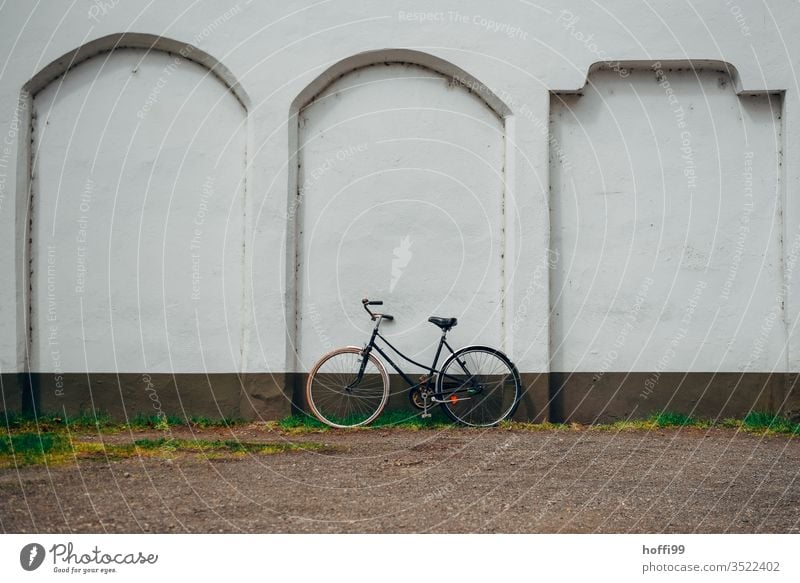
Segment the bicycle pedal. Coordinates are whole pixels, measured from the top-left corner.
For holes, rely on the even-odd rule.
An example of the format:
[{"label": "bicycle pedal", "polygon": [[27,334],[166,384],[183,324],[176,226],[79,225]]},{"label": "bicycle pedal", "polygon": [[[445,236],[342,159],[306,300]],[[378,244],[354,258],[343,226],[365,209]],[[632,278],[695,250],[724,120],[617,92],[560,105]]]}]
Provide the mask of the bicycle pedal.
[{"label": "bicycle pedal", "polygon": [[421,416],[421,418],[430,418],[431,416],[431,414],[429,413],[422,413]]}]

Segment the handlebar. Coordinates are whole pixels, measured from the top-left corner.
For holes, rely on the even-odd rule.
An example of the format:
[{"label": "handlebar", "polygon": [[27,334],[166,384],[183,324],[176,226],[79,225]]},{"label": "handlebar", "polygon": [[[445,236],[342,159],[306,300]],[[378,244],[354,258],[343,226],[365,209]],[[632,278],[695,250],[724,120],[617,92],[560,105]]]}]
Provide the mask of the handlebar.
[{"label": "handlebar", "polygon": [[362,298],[362,304],[365,310],[370,314],[371,320],[375,320],[381,318],[390,321],[394,319],[392,315],[380,313],[374,313],[370,310],[368,306],[379,306],[383,305],[383,301],[371,301],[367,298]]}]

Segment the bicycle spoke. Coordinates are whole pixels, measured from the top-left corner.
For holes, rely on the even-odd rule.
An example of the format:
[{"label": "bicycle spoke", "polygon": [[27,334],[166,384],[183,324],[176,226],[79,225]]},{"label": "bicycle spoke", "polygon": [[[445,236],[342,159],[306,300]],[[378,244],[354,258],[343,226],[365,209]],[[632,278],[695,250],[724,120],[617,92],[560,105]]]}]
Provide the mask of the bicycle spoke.
[{"label": "bicycle spoke", "polygon": [[347,348],[328,355],[314,367],[309,377],[306,390],[307,399],[313,413],[322,421],[330,425],[344,427],[360,425],[372,421],[382,410],[388,397],[388,379],[374,357],[370,357],[359,382],[358,375],[364,358],[357,349]]},{"label": "bicycle spoke", "polygon": [[[443,369],[442,376],[448,380],[443,383],[443,391],[444,407],[450,416],[461,422],[469,425],[486,426],[494,425],[512,413],[518,400],[520,388],[518,379],[510,363],[492,350],[479,348],[474,348],[460,352]],[[446,375],[457,378],[460,384],[454,385]]]}]

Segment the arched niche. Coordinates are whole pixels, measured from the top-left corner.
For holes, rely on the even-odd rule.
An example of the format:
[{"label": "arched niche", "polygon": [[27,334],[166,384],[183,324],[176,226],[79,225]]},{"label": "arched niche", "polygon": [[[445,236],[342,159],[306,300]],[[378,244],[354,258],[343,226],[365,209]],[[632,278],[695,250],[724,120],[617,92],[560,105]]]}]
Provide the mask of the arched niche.
[{"label": "arched niche", "polygon": [[295,172],[290,173],[287,294],[290,337],[288,360],[303,372],[328,348],[362,341],[372,327],[359,302],[363,296],[384,300],[386,311],[397,317],[384,331],[417,358],[429,359],[439,331],[426,321],[430,314],[460,317],[460,324],[451,334],[456,344],[475,342],[502,345],[504,340],[504,271],[506,171],[506,124],[510,111],[488,88],[460,69],[436,57],[410,50],[366,52],[333,66],[302,91],[291,108],[290,152],[296,157]]},{"label": "arched niche", "polygon": [[35,373],[116,372],[220,372],[240,369],[243,202],[245,182],[247,96],[227,69],[209,55],[185,43],[141,33],[105,36],[78,48],[43,68],[24,88],[30,103],[30,181],[23,193],[27,196],[24,242],[25,260],[19,280],[28,291],[28,370]]}]

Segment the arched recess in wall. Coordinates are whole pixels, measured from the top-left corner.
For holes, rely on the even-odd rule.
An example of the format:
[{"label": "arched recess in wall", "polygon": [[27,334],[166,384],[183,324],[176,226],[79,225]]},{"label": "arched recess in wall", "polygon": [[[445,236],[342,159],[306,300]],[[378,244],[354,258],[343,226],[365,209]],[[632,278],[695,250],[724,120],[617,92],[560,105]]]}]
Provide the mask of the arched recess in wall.
[{"label": "arched recess in wall", "polygon": [[[21,191],[29,197],[23,231],[22,291],[30,290],[28,322],[29,370],[34,373],[227,372],[240,368],[243,213],[245,182],[247,96],[226,68],[209,55],[186,43],[146,34],[116,34],[96,40],[49,64],[24,87],[31,110],[29,184]],[[50,403],[52,390],[43,396],[43,407]]]},{"label": "arched recess in wall", "polygon": [[437,330],[426,321],[429,315],[458,316],[461,322],[452,334],[455,343],[479,342],[501,345],[504,340],[504,266],[507,130],[511,111],[489,89],[462,70],[441,59],[411,50],[388,50],[360,54],[334,65],[307,87],[292,104],[290,151],[297,159],[291,161],[289,200],[287,297],[290,334],[287,360],[303,372],[330,347],[361,341],[372,327],[359,302],[365,296],[385,301],[385,310],[397,317],[385,330],[407,351],[426,359],[438,339]]}]

